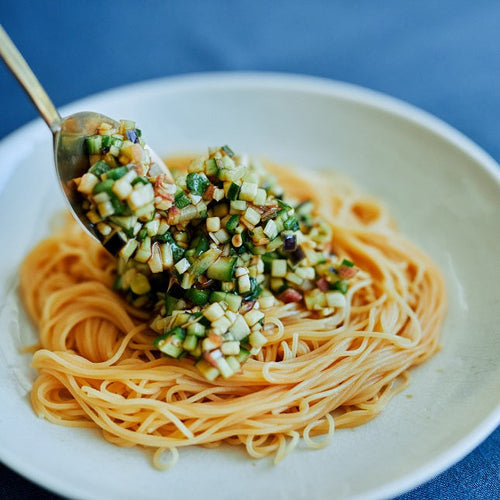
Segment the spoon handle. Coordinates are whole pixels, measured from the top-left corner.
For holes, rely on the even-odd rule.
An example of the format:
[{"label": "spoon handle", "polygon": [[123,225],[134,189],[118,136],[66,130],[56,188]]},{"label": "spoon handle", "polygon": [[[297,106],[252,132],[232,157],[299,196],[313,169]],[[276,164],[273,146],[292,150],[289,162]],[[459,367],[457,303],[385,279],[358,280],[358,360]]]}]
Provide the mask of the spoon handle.
[{"label": "spoon handle", "polygon": [[56,133],[60,129],[61,118],[57,110],[38,80],[21,54],[1,25],[0,26],[0,55],[18,81],[22,86],[53,133]]}]

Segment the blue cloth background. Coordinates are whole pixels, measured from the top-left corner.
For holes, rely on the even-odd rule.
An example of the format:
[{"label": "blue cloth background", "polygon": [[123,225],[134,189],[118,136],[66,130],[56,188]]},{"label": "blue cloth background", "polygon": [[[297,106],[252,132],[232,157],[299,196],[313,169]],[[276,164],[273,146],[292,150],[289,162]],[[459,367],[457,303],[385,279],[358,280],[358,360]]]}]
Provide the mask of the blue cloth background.
[{"label": "blue cloth background", "polygon": [[[22,51],[57,106],[105,89],[150,78],[192,72],[230,70],[257,70],[302,73],[346,81],[381,91],[414,104],[441,118],[471,138],[496,159],[500,160],[499,114],[500,104],[500,1],[434,0],[345,1],[297,0],[175,1],[145,0],[141,2],[126,0],[47,0],[40,2],[24,0],[0,0],[0,21]],[[407,499],[500,498],[500,432],[498,428],[486,441],[455,466],[424,485],[398,498]],[[0,138],[37,116],[31,104],[6,69],[0,65]],[[55,497],[0,465],[0,498],[6,499]]]}]

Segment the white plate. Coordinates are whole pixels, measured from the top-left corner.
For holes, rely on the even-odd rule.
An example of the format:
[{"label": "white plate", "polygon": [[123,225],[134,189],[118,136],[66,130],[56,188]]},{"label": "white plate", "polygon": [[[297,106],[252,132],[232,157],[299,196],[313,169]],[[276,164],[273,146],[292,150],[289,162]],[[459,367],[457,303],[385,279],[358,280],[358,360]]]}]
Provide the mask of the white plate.
[{"label": "white plate", "polygon": [[393,399],[379,418],[357,429],[337,432],[329,448],[318,451],[300,449],[274,467],[269,460],[251,461],[240,448],[209,450],[198,448],[181,451],[180,462],[172,471],[159,472],[151,467],[148,454],[140,449],[120,449],[105,442],[96,431],[58,427],[34,416],[27,397],[33,377],[29,356],[19,354],[19,348],[33,341],[35,333],[27,321],[16,294],[17,268],[25,253],[48,232],[51,216],[64,204],[53,172],[50,135],[42,121],[33,122],[0,143],[0,232],[3,241],[0,250],[0,332],[0,402],[0,458],[18,472],[52,490],[70,497],[131,499],[136,498],[276,498],[370,498],[395,495],[426,480],[457,461],[489,434],[499,422],[500,346],[498,339],[498,315],[500,272],[500,171],[496,162],[459,133],[429,115],[393,99],[349,85],[304,77],[263,74],[214,74],[165,79],[121,88],[79,102],[62,111],[96,110],[114,117],[131,117],[139,123],[152,147],[162,154],[202,151],[209,145],[228,144],[235,149],[310,168],[329,167],[348,174],[358,185],[389,203],[404,232],[433,256],[445,273],[449,295],[449,312],[442,336],[442,351],[414,372],[410,388]]}]

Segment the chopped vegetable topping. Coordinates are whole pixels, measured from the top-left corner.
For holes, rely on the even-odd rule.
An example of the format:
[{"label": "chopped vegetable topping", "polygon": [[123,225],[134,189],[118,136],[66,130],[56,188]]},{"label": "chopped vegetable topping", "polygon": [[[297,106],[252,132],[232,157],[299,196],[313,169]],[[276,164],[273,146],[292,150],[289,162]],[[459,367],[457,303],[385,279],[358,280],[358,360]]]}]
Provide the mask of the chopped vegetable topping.
[{"label": "chopped vegetable topping", "polygon": [[154,168],[135,123],[122,120],[117,131],[99,127],[97,134],[86,139],[90,165],[89,171],[75,181],[88,209],[87,217],[103,236],[103,245],[117,258],[117,276],[114,287],[136,307],[149,308],[152,312],[151,328],[160,335],[154,341],[155,347],[167,356],[179,359],[186,356],[195,360],[196,367],[210,382],[219,376],[227,378],[241,371],[242,364],[266,345],[265,310],[279,301],[286,303],[299,303],[315,314],[327,316],[346,306],[345,295],[358,270],[349,259],[340,259],[330,252],[332,233],[330,226],[314,215],[314,205],[308,200],[298,203],[283,199],[283,191],[274,178],[258,163],[236,154],[227,146],[209,149],[208,155],[195,158],[189,166],[187,174],[177,174],[174,185]]}]

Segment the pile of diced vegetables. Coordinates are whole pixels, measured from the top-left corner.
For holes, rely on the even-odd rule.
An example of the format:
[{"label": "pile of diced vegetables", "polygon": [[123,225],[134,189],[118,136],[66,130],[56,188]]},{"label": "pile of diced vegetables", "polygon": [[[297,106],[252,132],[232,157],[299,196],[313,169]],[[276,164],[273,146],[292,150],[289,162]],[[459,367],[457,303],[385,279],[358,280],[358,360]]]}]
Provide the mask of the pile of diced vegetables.
[{"label": "pile of diced vegetables", "polygon": [[174,183],[152,163],[135,123],[122,120],[118,130],[104,124],[86,142],[90,163],[89,171],[75,181],[88,218],[102,236],[103,245],[117,258],[117,277],[114,286],[136,307],[149,308],[152,313],[151,328],[159,334],[153,345],[167,356],[179,359],[185,356],[192,358],[200,371],[210,381],[221,375],[226,378],[240,371],[242,363],[260,351],[267,341],[264,326],[265,310],[279,301],[300,303],[317,316],[328,316],[346,305],[345,293],[357,270],[351,262],[330,253],[331,227],[315,216],[312,202],[284,201],[283,190],[259,162],[234,153],[228,146],[209,149],[208,154],[193,159],[186,172],[177,174]]}]

